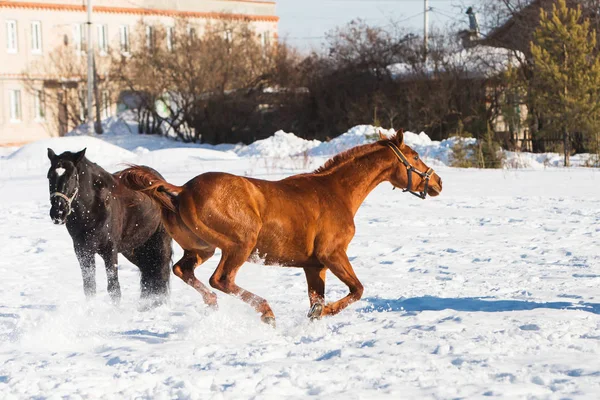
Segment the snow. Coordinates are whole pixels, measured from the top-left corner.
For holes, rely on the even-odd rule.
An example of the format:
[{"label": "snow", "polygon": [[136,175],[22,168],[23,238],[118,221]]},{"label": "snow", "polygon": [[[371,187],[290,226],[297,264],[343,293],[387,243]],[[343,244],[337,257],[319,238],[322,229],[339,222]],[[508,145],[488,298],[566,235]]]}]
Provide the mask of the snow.
[{"label": "snow", "polygon": [[[329,157],[359,145],[370,143],[379,139],[379,132],[388,138],[397,132],[392,129],[385,129],[369,125],[359,125],[327,142],[322,142],[315,140],[306,140],[298,137],[291,133],[279,131],[269,138],[257,141],[247,146],[238,147],[235,151],[239,157],[271,158],[316,157]],[[404,132],[404,142],[420,153],[422,157],[437,165],[448,164],[452,146],[457,142],[458,138],[452,138],[442,141],[432,141],[424,131],[418,134],[411,132]],[[469,139],[467,143],[473,143],[475,139]]]},{"label": "snow", "polygon": [[[392,129],[385,129],[369,125],[359,125],[351,129],[347,132],[327,142],[326,141],[308,151],[311,156],[331,156],[356,146],[372,142],[379,139],[379,132],[388,138],[397,132]],[[404,142],[420,154],[421,157],[434,165],[448,165],[450,157],[452,153],[452,146],[460,140],[463,140],[465,145],[476,143],[475,140],[470,138],[462,139],[454,137],[441,141],[433,141],[425,132],[417,133],[407,131],[403,133]]]},{"label": "snow", "polygon": [[4,147],[0,146],[0,160],[7,157],[8,156],[16,151],[19,147],[12,146],[8,146]]},{"label": "snow", "polygon": [[23,146],[10,154],[0,159],[0,171],[2,171],[3,175],[13,177],[26,176],[44,171],[44,177],[49,165],[47,154],[50,147],[57,154],[67,151],[75,152],[87,148],[86,155],[89,159],[95,160],[102,165],[131,162],[136,158],[135,154],[123,148],[93,137],[79,136],[81,137],[74,137],[54,138],[37,141]]},{"label": "snow", "polygon": [[[227,144],[213,145],[181,142],[169,136],[138,134],[138,126],[135,113],[127,111],[118,116],[114,116],[102,121],[104,134],[88,136],[86,123],[66,135],[84,140],[95,138],[129,151],[140,157],[139,163],[151,163],[157,159],[169,158],[171,149],[175,149],[185,164],[189,158],[210,160],[243,158],[249,157],[254,159],[254,164],[263,160],[272,167],[284,167],[285,162],[304,167],[315,164],[313,158],[329,157],[356,146],[372,142],[378,139],[380,133],[388,137],[395,134],[396,130],[367,125],[358,125],[328,141],[305,140],[292,133],[277,131],[271,136],[248,145],[238,144]],[[477,141],[472,138],[451,137],[441,141],[434,141],[424,132],[416,133],[408,131],[403,133],[405,142],[420,154],[431,166],[450,165],[453,146],[460,141],[463,146],[473,145]],[[563,155],[556,153],[545,153],[539,154],[504,151],[505,159],[504,167],[510,169],[544,169],[550,167],[563,167]],[[495,58],[505,59],[504,50],[478,46],[461,55],[489,62]],[[571,157],[572,166],[585,166],[592,156],[588,154],[579,154]],[[0,163],[19,149],[15,147],[0,148]],[[157,150],[167,150],[163,153],[156,153]],[[37,163],[31,167],[41,166]]]},{"label": "snow", "polygon": [[[219,151],[233,151],[242,145],[221,144],[216,146],[201,145],[179,141],[175,141],[172,137],[167,137],[159,135],[138,134],[138,124],[135,113],[129,110],[117,116],[113,116],[102,121],[103,130],[103,134],[94,134],[90,137],[94,137],[136,153],[140,153],[162,149],[179,148],[202,148],[211,149]],[[87,124],[83,124],[74,130],[68,133],[67,136],[80,137],[88,137],[88,131]]]},{"label": "snow", "polygon": [[291,133],[287,133],[281,130],[274,133],[274,135],[266,139],[256,141],[249,145],[240,149],[237,153],[240,157],[286,157],[302,155],[321,144],[319,140],[306,140],[298,137]]},{"label": "snow", "polygon": [[[505,151],[505,167],[510,168],[544,169],[550,167],[562,167],[564,164],[564,155],[556,153],[538,153],[516,152]],[[572,166],[577,167],[585,166],[593,156],[590,154],[577,154],[570,157],[570,162]]]},{"label": "snow", "polygon": [[[355,146],[371,142],[378,139],[378,128],[368,125],[359,125],[340,135],[327,142],[324,142],[312,149],[309,153],[312,156],[330,156],[346,150]],[[386,135],[391,131],[381,129],[383,134]]]},{"label": "snow", "polygon": [[[225,149],[191,146],[146,135],[75,136],[30,144],[0,159],[0,277],[0,398],[399,398],[596,398],[600,390],[600,254],[600,173],[594,168],[560,168],[485,170],[435,167],[445,184],[441,196],[423,201],[381,184],[369,195],[355,218],[356,234],[347,253],[365,289],[363,299],[336,316],[314,322],[307,321],[308,302],[304,274],[301,270],[246,263],[241,269],[236,283],[268,299],[278,321],[276,330],[262,324],[252,309],[241,301],[218,292],[219,311],[208,311],[197,292],[172,275],[170,304],[147,312],[138,311],[139,273],[126,259],[119,257],[119,273],[123,296],[120,307],[113,307],[106,292],[104,264],[97,258],[98,298],[85,302],[79,268],[66,227],[53,225],[49,217],[46,147],[56,151],[88,149],[89,158],[110,170],[122,169],[122,163],[143,163],[152,166],[176,185],[210,169],[272,180],[312,169],[337,151],[371,140],[375,130],[363,125],[334,140],[311,147],[309,160],[258,158],[257,153],[274,154],[268,144],[244,155],[239,146]],[[432,142],[426,135],[405,133],[406,142],[443,161],[453,142]],[[303,154],[308,144],[282,133],[276,141],[288,155]],[[346,295],[346,287],[328,273],[326,296],[331,301]],[[219,253],[196,270],[196,276],[206,284],[220,257]],[[174,261],[183,251],[176,245]]]}]

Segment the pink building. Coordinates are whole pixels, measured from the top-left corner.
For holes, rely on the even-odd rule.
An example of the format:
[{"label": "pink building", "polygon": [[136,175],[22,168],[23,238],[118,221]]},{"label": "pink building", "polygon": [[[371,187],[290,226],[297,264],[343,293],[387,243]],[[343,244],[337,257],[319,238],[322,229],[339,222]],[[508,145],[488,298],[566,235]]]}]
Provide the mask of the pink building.
[{"label": "pink building", "polygon": [[[61,113],[61,104],[47,104],[50,97],[45,95],[46,90],[58,90],[45,85],[45,76],[31,76],[31,65],[40,65],[58,46],[74,46],[84,58],[87,39],[87,17],[85,0],[38,0],[34,2],[20,0],[0,1],[0,145],[16,144],[59,135],[72,128]],[[142,19],[147,25],[160,24],[167,27],[174,26],[177,18],[185,17],[201,28],[203,24],[220,20],[242,20],[250,22],[265,44],[277,39],[278,18],[275,14],[275,1],[234,0],[138,0],[127,2],[112,0],[94,0],[92,38],[99,64],[109,48],[128,49],[131,33]],[[103,118],[115,112],[116,107],[110,103],[110,96],[101,93]],[[30,81],[25,83],[26,71],[30,71]]]}]

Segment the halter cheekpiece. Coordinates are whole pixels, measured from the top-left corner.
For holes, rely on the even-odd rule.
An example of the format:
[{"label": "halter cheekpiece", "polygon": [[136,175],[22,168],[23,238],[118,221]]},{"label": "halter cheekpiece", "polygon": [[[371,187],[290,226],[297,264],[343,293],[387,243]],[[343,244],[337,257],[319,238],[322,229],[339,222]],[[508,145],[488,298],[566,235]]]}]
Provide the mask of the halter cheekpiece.
[{"label": "halter cheekpiece", "polygon": [[[401,151],[395,144],[391,142],[387,142],[387,144],[397,157],[407,169],[407,175],[408,179],[407,188],[402,190],[404,192],[408,192],[422,199],[426,198],[429,185],[429,181],[431,177],[435,172],[431,167],[424,173],[418,170],[410,163],[406,157]],[[410,190],[412,183],[412,173],[416,174],[423,178],[425,182],[423,191],[419,192],[415,192]]]},{"label": "halter cheekpiece", "polygon": [[72,203],[77,195],[79,190],[79,179],[77,174],[76,173],[77,184],[74,192],[72,196],[70,196],[70,197],[63,193],[59,192],[55,192],[51,193],[50,198],[57,197],[61,198],[66,201],[68,208],[67,216],[70,215],[73,210],[72,205]]}]

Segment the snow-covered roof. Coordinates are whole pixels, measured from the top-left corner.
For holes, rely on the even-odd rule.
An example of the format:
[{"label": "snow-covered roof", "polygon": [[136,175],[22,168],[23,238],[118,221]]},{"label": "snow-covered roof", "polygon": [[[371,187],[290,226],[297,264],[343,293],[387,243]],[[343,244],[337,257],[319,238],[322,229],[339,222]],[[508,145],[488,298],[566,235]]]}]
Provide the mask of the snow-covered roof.
[{"label": "snow-covered roof", "polygon": [[522,53],[502,48],[483,46],[477,46],[452,53],[445,57],[441,60],[433,61],[429,59],[423,64],[414,65],[405,63],[399,63],[388,66],[388,68],[395,78],[404,78],[418,76],[428,76],[432,75],[436,72],[441,72],[454,70],[459,71],[464,75],[474,78],[481,77],[491,77],[506,70],[509,65],[518,66],[519,60],[524,57]]}]

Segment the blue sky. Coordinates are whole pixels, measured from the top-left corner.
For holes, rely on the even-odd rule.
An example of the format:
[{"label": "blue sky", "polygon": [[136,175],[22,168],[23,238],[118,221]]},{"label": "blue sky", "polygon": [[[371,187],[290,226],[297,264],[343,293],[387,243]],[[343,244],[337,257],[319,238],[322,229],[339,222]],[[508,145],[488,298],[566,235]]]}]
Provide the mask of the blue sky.
[{"label": "blue sky", "polygon": [[[423,32],[423,20],[424,0],[276,0],[277,8],[277,13],[280,17],[279,32],[281,38],[287,38],[288,42],[304,49],[309,49],[322,43],[325,32],[337,26],[343,25],[353,19],[361,18],[370,23],[384,25],[392,19],[403,21],[407,28],[419,33]],[[467,20],[465,12],[467,5],[476,4],[476,0],[471,3],[466,3],[460,0],[429,0],[429,5],[434,11],[429,13],[430,25],[440,27],[451,21],[464,21],[466,28]]]}]

